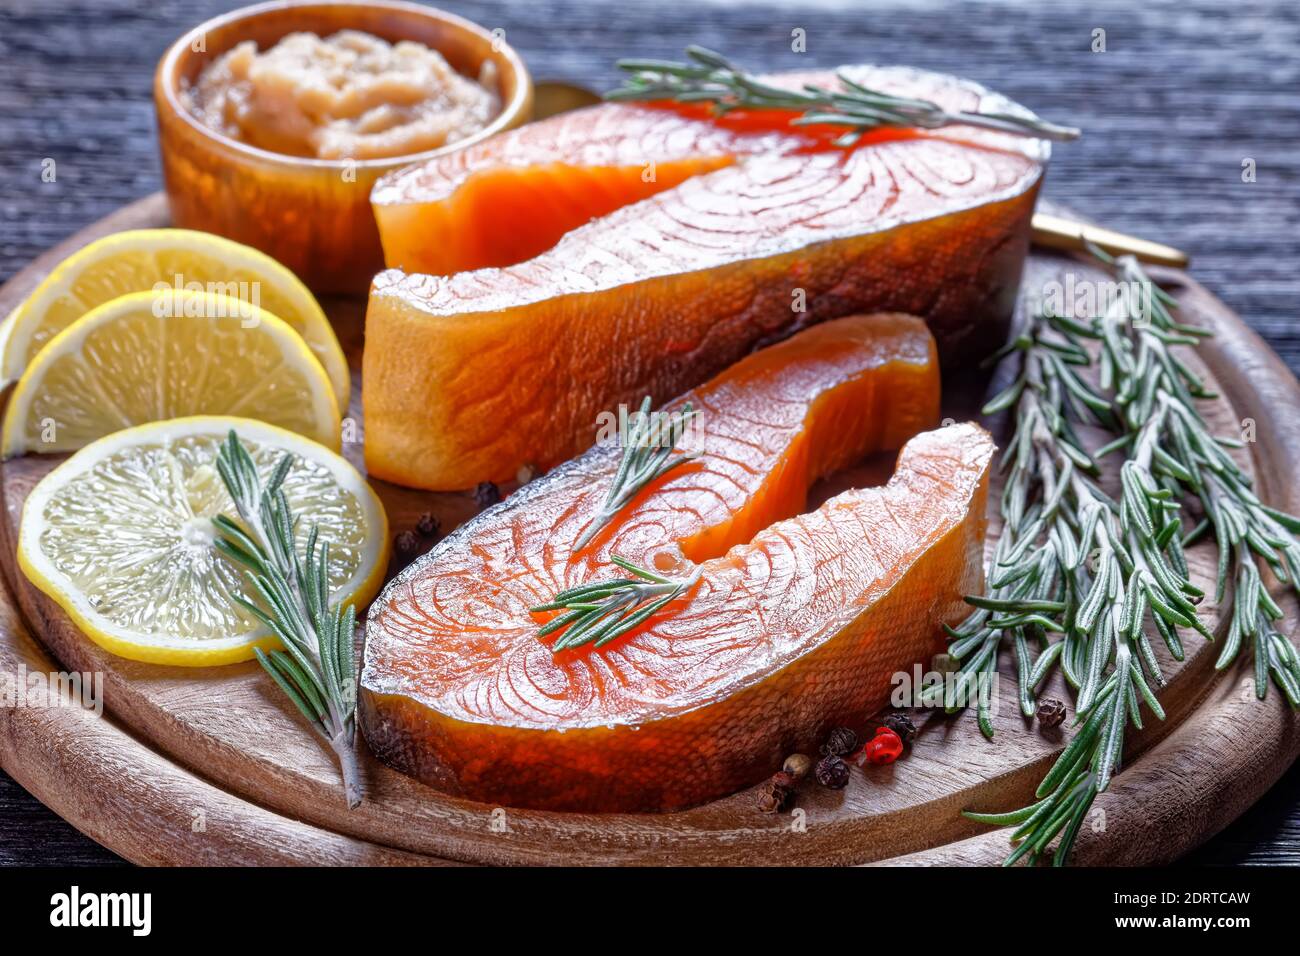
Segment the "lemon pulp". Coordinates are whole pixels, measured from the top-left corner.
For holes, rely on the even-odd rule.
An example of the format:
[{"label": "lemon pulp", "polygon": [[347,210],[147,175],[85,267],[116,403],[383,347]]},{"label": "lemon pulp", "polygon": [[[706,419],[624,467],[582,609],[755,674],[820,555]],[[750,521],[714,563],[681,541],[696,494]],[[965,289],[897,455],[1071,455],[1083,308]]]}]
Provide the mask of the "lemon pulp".
[{"label": "lemon pulp", "polygon": [[196,414],[233,415],[261,419],[290,429],[337,448],[339,421],[327,374],[296,333],[273,315],[227,297],[187,292],[173,296],[162,309],[154,292],[121,296],[81,317],[51,341],[24,372],[15,389],[4,418],[3,453],[7,457],[29,451],[53,452],[74,450],[107,433],[146,422]]},{"label": "lemon pulp", "polygon": [[118,232],[91,243],[62,262],[10,316],[11,333],[3,343],[3,380],[15,381],[24,369],[55,336],[89,311],[123,294],[151,291],[158,287],[192,287],[250,302],[283,320],[300,335],[328,375],[340,415],[346,411],[350,392],[348,364],[326,315],[305,285],[288,268],[256,249],[203,232],[174,228]]},{"label": "lemon pulp", "polygon": [[19,560],[28,576],[67,610],[92,639],[121,656],[164,663],[211,664],[252,657],[252,647],[276,644],[264,626],[234,599],[241,594],[256,600],[246,573],[216,550],[212,517],[221,512],[235,517],[234,506],[214,465],[229,428],[236,430],[264,479],[287,449],[296,455],[282,487],[295,514],[301,516],[296,532],[300,550],[313,523],[320,526],[320,540],[329,542],[329,582],[331,594],[366,601],[376,592],[386,560],[386,521],[380,504],[355,470],[332,452],[262,423],[237,419],[202,417],[153,424],[112,435],[86,448],[47,476],[27,500],[20,535]]}]

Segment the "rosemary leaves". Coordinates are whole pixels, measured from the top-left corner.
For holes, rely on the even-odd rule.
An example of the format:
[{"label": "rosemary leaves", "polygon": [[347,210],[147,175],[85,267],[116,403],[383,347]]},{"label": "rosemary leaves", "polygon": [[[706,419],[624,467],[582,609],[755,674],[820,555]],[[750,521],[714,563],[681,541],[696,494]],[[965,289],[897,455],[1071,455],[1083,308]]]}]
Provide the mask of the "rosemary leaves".
[{"label": "rosemary leaves", "polygon": [[232,429],[218,456],[217,469],[241,519],[239,523],[220,513],[212,519],[218,533],[216,548],[245,568],[262,606],[236,594],[235,599],[282,640],[283,650],[255,651],[263,668],[331,748],[339,760],[348,807],[359,807],[362,797],[355,746],[356,681],[353,645],[355,607],[330,605],[328,590],[329,544],[318,540],[318,528],[313,525],[301,554],[295,544],[296,518],[281,487],[294,459],[289,452],[280,459],[263,486],[250,455]]},{"label": "rosemary leaves", "polygon": [[[589,644],[599,648],[632,630],[687,590],[696,579],[680,580],[665,578],[614,555],[610,560],[633,576],[586,584],[563,590],[552,601],[530,609],[536,613],[563,611],[538,630],[539,638],[564,631],[551,647],[554,653]],[[575,543],[574,551],[580,550],[646,486],[694,457],[688,454],[672,454],[697,414],[688,401],[680,412],[657,419],[651,412],[651,396],[646,396],[638,411],[630,419],[630,430],[626,437],[622,457],[601,509]]]},{"label": "rosemary leaves", "polygon": [[564,611],[539,628],[537,637],[545,637],[558,631],[564,631],[551,647],[554,653],[589,644],[599,648],[634,629],[690,588],[698,578],[669,579],[642,568],[616,555],[612,562],[633,576],[580,585],[562,591],[550,602],[530,608],[535,613]]},{"label": "rosemary leaves", "polygon": [[1300,706],[1300,664],[1293,646],[1273,626],[1283,615],[1263,584],[1255,558],[1263,559],[1278,580],[1300,591],[1300,520],[1263,504],[1252,489],[1250,479],[1225,450],[1242,442],[1212,435],[1191,400],[1211,396],[1170,349],[1173,345],[1194,345],[1204,331],[1178,324],[1170,313],[1177,303],[1149,279],[1139,263],[1130,257],[1114,259],[1097,249],[1095,253],[1113,266],[1121,279],[1147,288],[1151,304],[1148,320],[1133,323],[1138,346],[1130,355],[1114,332],[1121,318],[1113,313],[1104,320],[1101,376],[1118,379],[1117,401],[1125,408],[1129,429],[1135,431],[1133,462],[1146,482],[1158,474],[1172,492],[1198,501],[1207,518],[1186,536],[1186,542],[1212,530],[1219,548],[1216,599],[1231,622],[1215,669],[1224,669],[1234,661],[1244,642],[1251,641],[1256,654],[1256,697],[1265,699],[1270,675],[1294,707]]},{"label": "rosemary leaves", "polygon": [[686,403],[682,411],[660,423],[651,413],[651,396],[646,396],[639,410],[632,418],[630,433],[626,437],[621,461],[600,511],[575,543],[574,551],[584,548],[602,528],[646,486],[675,468],[691,460],[692,456],[684,454],[673,457],[672,453],[696,415],[690,403]]},{"label": "rosemary leaves", "polygon": [[847,128],[835,142],[838,146],[850,146],[866,132],[883,127],[934,129],[957,124],[981,127],[1011,134],[1061,141],[1077,139],[1081,131],[1028,116],[1002,113],[966,112],[949,113],[932,101],[892,95],[863,86],[841,73],[837,77],[844,88],[838,90],[806,83],[802,89],[785,89],[765,83],[716,52],[697,46],[686,48],[687,62],[635,59],[619,60],[616,66],[627,73],[623,86],[605,94],[606,99],[626,101],[670,100],[683,103],[709,103],[718,115],[735,110],[783,110],[800,114],[791,120],[792,125],[822,124]]},{"label": "rosemary leaves", "polygon": [[[1280,580],[1300,589],[1300,520],[1264,506],[1226,449],[1237,442],[1212,435],[1195,402],[1213,394],[1171,347],[1193,346],[1208,333],[1174,319],[1175,303],[1130,256],[1118,259],[1094,249],[1099,259],[1144,294],[1117,298],[1101,316],[1083,322],[1042,312],[997,357],[1020,353],[1020,373],[1014,382],[985,407],[986,414],[1014,408],[1016,425],[1004,459],[1003,530],[996,546],[987,595],[967,598],[975,610],[952,634],[949,653],[963,662],[958,688],[996,669],[998,653],[1008,645],[1014,654],[1021,710],[1030,716],[1040,685],[1057,662],[1075,693],[1078,730],[1037,790],[1037,803],[1007,814],[966,813],[974,821],[1016,826],[1009,863],[1042,859],[1055,839],[1054,864],[1063,865],[1094,798],[1106,789],[1120,766],[1127,726],[1142,727],[1141,704],[1161,720],[1164,712],[1151,686],[1165,683],[1149,637],[1157,635],[1175,659],[1183,659],[1180,628],[1212,638],[1195,611],[1204,594],[1191,582],[1183,548],[1202,533],[1214,532],[1219,545],[1217,599],[1230,627],[1217,666],[1227,667],[1248,640],[1255,647],[1257,695],[1264,697],[1270,675],[1294,707],[1300,704],[1300,668],[1295,649],[1272,625],[1282,614],[1262,583],[1255,560],[1262,557]],[[1118,501],[1096,483],[1098,459],[1123,451]],[[1091,456],[1083,450],[1074,423],[1098,424],[1117,436]],[[1188,534],[1181,520],[1186,502],[1198,503],[1207,518]],[[1085,342],[1096,344],[1096,387],[1079,374],[1094,362]],[[993,736],[990,715],[982,708],[977,719],[986,736]]]}]

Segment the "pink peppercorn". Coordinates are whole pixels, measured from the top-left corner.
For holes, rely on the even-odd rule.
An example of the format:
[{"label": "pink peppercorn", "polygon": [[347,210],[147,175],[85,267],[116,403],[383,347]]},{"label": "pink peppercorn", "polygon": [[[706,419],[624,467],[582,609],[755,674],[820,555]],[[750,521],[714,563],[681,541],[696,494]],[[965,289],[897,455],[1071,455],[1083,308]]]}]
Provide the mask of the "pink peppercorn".
[{"label": "pink peppercorn", "polygon": [[904,747],[901,737],[891,729],[884,727],[879,727],[876,732],[876,736],[866,744],[865,753],[867,761],[875,765],[884,765],[892,763],[902,755]]}]

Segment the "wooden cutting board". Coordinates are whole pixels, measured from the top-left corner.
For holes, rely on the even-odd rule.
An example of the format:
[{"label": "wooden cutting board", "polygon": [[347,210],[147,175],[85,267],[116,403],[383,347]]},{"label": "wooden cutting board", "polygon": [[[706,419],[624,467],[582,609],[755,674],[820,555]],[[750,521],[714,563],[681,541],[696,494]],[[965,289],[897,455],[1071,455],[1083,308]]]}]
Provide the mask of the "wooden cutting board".
[{"label": "wooden cutting board", "polygon": [[[854,770],[849,788],[836,793],[806,783],[793,814],[759,814],[753,789],[686,812],[655,815],[580,815],[499,808],[443,796],[363,756],[367,800],[351,813],[343,805],[335,765],[296,712],[252,663],[212,669],[169,668],[116,659],[83,637],[56,605],[26,582],[13,561],[17,523],[26,494],[60,458],[32,456],[0,464],[0,561],[8,587],[0,599],[0,693],[34,673],[68,670],[103,674],[106,714],[102,719],[79,707],[0,708],[0,764],[27,789],[92,837],[131,860],[152,863],[345,863],[716,864],[997,863],[1007,851],[1007,835],[964,820],[960,809],[1003,810],[1024,804],[1066,738],[1022,719],[1014,701],[1014,673],[1005,673],[995,744],[983,740],[971,715],[926,714],[910,756],[891,766]],[[1161,694],[1169,718],[1129,738],[1128,767],[1098,800],[1074,852],[1078,863],[1150,864],[1171,860],[1222,828],[1269,787],[1300,752],[1300,725],[1277,692],[1257,703],[1248,667],[1214,676],[1215,647],[1189,637],[1186,662],[1161,661],[1171,681]],[[1241,460],[1254,471],[1266,502],[1300,512],[1300,383],[1234,313],[1181,272],[1158,274],[1179,299],[1185,318],[1216,333],[1198,351],[1221,395],[1205,412],[1220,433],[1238,435],[1245,419],[1254,419],[1257,439]],[[7,314],[58,261],[90,241],[115,230],[169,225],[165,202],[157,195],[122,209],[46,253],[0,289],[0,314]],[[446,531],[476,511],[471,495],[420,493],[377,482],[394,530],[410,527],[422,511],[438,514]],[[359,376],[364,302],[325,301],[354,369],[353,424],[344,454],[361,467]],[[968,419],[988,384],[975,380],[946,390],[945,414]],[[1091,267],[1036,251],[1025,280],[1039,285],[1064,267],[1078,273]],[[1204,586],[1213,576],[1214,550],[1204,543],[1189,553],[1194,579]],[[1291,634],[1300,615],[1295,599],[1279,591]],[[1200,610],[1211,630],[1222,630],[1209,601]],[[1070,700],[1059,674],[1047,694]],[[825,492],[865,474],[861,472],[830,482]]]}]

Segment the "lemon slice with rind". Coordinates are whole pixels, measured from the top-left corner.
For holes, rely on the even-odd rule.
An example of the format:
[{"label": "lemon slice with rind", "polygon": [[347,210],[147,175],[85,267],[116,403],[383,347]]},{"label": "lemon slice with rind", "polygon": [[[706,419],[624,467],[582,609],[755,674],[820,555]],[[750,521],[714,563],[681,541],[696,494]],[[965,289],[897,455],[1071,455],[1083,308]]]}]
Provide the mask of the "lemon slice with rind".
[{"label": "lemon slice with rind", "polygon": [[197,414],[220,414],[254,418],[284,427],[337,449],[340,421],[328,377],[301,338],[279,318],[241,301],[208,293],[183,292],[163,297],[147,292],[118,297],[80,318],[50,341],[18,380],[5,415],[0,449],[6,458],[29,451],[54,452],[75,450],[108,433],[143,423]]},{"label": "lemon slice with rind", "polygon": [[244,572],[216,550],[212,517],[218,513],[238,517],[215,466],[220,446],[233,428],[265,479],[286,451],[295,458],[282,487],[298,520],[297,536],[300,550],[313,523],[319,525],[321,542],[329,542],[329,586],[334,599],[365,605],[379,589],[388,558],[387,520],[381,503],[358,471],[338,455],[294,433],[253,420],[218,416],[198,416],[148,424],[107,436],[82,449],[41,480],[25,501],[18,543],[18,562],[27,578],[62,607],[90,639],[112,653],[137,661],[190,666],[218,665],[250,659],[255,647],[275,647],[278,641],[233,598],[241,594],[257,600]]},{"label": "lemon slice with rind", "polygon": [[328,374],[340,414],[346,413],[350,391],[348,364],[328,319],[307,287],[284,265],[256,249],[204,232],[176,229],[122,231],[93,242],[63,261],[12,314],[10,334],[3,347],[3,381],[14,381],[47,343],[85,313],[121,295],[178,286],[227,295],[247,301],[281,318],[301,336]]}]

